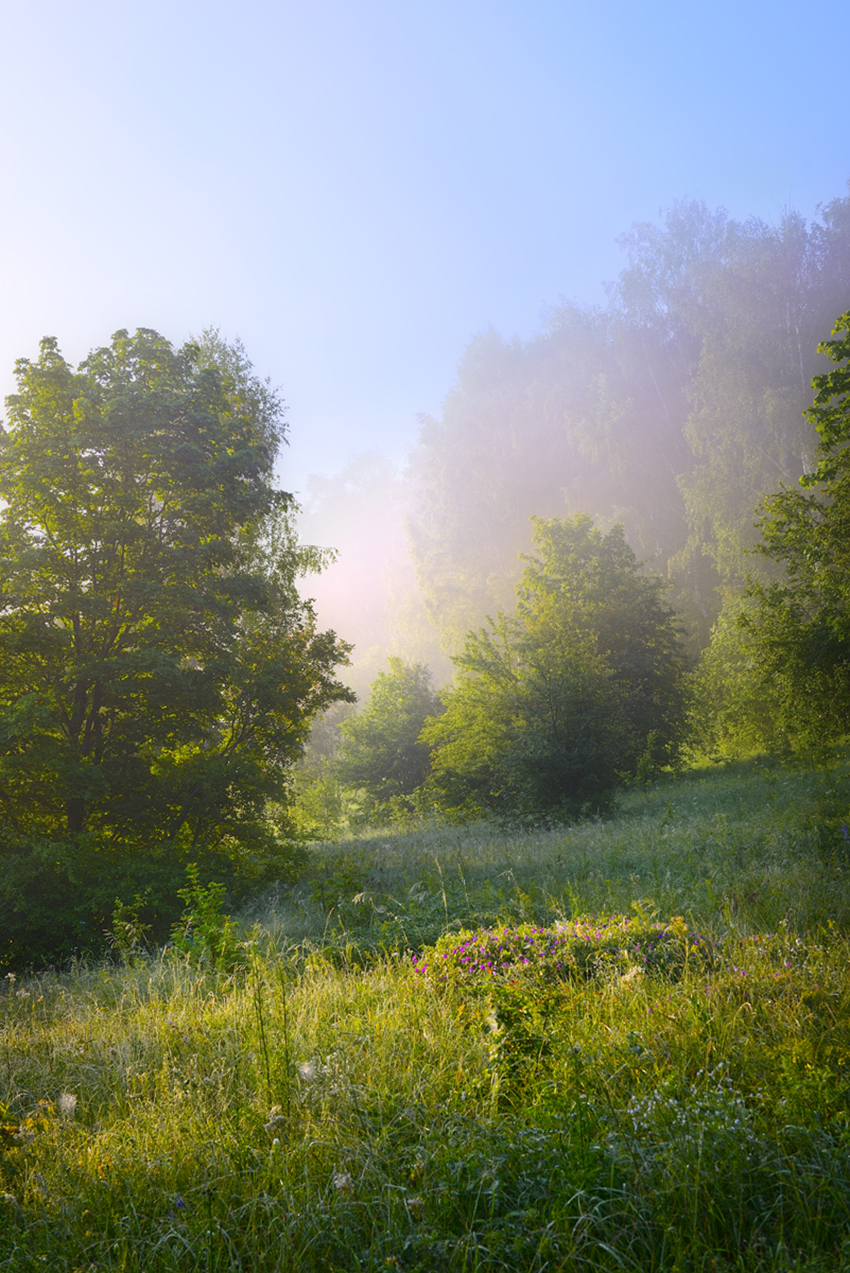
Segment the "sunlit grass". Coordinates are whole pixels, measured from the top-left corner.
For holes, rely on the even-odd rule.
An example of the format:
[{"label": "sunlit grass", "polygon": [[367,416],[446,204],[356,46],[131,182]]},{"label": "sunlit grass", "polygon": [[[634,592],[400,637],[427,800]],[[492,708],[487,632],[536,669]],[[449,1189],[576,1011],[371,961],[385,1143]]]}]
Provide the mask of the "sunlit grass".
[{"label": "sunlit grass", "polygon": [[612,820],[549,830],[507,828],[494,823],[427,827],[314,846],[312,868],[294,893],[265,899],[253,913],[291,939],[325,943],[348,939],[362,946],[402,948],[430,943],[448,926],[486,926],[503,917],[549,923],[583,912],[630,912],[635,903],[662,916],[682,914],[698,926],[708,922],[738,931],[761,931],[783,923],[800,930],[828,921],[850,926],[850,844],[833,830],[842,815],[850,823],[850,794],[845,767],[826,775],[787,770],[758,761],[731,770],[697,771],[643,793],[629,792]]},{"label": "sunlit grass", "polygon": [[[0,1002],[0,1269],[115,1270],[547,1270],[839,1270],[850,1267],[850,958],[841,835],[831,835],[842,797],[835,780],[749,769],[631,796],[612,824],[511,836],[490,827],[434,829],[322,848],[296,895],[257,909],[266,921],[246,934],[242,969],[226,976],[173,953],[7,981]],[[499,947],[499,976],[486,967]]]}]

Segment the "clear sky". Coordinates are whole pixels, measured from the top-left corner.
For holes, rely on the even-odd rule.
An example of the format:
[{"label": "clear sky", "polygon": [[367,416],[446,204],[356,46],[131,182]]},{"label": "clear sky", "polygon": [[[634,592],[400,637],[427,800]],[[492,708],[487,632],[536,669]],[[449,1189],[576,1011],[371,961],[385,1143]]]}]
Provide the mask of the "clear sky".
[{"label": "clear sky", "polygon": [[153,326],[177,343],[209,324],[243,340],[257,370],[282,387],[290,408],[291,445],[280,470],[284,486],[304,490],[310,471],[335,472],[355,453],[376,449],[398,458],[414,437],[416,412],[437,412],[470,336],[491,325],[505,336],[530,334],[559,297],[592,303],[622,265],[616,236],[684,196],[771,221],[791,206],[811,217],[818,203],[845,193],[850,166],[846,111],[850,8],[846,0],[675,0],[299,0],[243,0],[239,6],[211,0],[3,0],[0,46],[0,243],[0,392],[10,392],[15,357],[36,356],[39,337],[53,334],[74,363],[120,327]]}]

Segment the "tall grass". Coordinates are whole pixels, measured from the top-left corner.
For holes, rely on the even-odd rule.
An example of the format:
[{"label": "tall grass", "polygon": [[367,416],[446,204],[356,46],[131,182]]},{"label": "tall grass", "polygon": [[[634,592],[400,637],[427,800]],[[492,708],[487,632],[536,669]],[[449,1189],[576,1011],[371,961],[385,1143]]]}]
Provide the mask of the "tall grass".
[{"label": "tall grass", "polygon": [[[425,830],[317,849],[311,874],[291,896],[264,899],[245,934],[241,968],[226,975],[173,951],[7,981],[0,1005],[0,1268],[75,1270],[468,1270],[838,1270],[850,1268],[850,953],[839,781],[748,768],[629,798],[611,824],[511,836],[488,827]],[[581,912],[597,917],[580,929],[595,953],[558,971],[534,952],[534,930],[572,932]],[[516,939],[497,977],[450,954],[496,927]],[[638,964],[633,941],[614,950],[604,921],[615,912],[623,932],[651,932],[682,956]],[[446,955],[447,978],[417,971]],[[693,947],[694,926],[712,940]]]},{"label": "tall grass", "polygon": [[629,911],[636,904],[663,915],[682,913],[698,924],[751,932],[784,924],[802,931],[830,920],[850,927],[850,845],[839,828],[850,823],[850,787],[845,766],[823,775],[784,769],[768,762],[756,761],[724,769],[695,771],[644,793],[629,792],[612,820],[549,830],[508,828],[489,823],[389,832],[315,846],[310,870],[296,890],[262,899],[252,914],[291,940],[397,948],[433,942],[444,927],[486,925],[502,917],[550,922],[584,911]]}]

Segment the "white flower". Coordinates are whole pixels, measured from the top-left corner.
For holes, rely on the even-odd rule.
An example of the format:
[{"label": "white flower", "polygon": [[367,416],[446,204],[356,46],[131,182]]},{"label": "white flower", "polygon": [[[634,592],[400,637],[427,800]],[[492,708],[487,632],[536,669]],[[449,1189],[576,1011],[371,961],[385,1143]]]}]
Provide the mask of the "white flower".
[{"label": "white flower", "polygon": [[316,1077],[316,1067],[312,1061],[306,1061],[300,1063],[298,1067],[299,1076],[303,1081],[308,1082],[314,1081]]},{"label": "white flower", "polygon": [[59,1098],[58,1104],[60,1112],[64,1118],[73,1119],[75,1113],[77,1102],[77,1096],[68,1092],[63,1092]]},{"label": "white flower", "polygon": [[348,1173],[336,1173],[333,1177],[333,1183],[335,1188],[341,1192],[351,1192],[352,1188],[352,1176]]}]

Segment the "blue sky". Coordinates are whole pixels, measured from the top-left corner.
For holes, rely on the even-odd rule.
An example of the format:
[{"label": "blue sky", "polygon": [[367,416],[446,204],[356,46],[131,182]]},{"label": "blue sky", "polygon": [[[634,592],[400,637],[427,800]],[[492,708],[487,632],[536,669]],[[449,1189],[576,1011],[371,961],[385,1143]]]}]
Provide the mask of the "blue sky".
[{"label": "blue sky", "polygon": [[787,0],[726,2],[493,0],[319,0],[291,3],[111,0],[5,0],[0,51],[0,286],[0,392],[10,392],[15,357],[36,355],[39,337],[53,334],[73,362],[120,327],[154,326],[177,343],[209,324],[243,340],[258,370],[282,387],[290,408],[291,444],[280,469],[283,485],[304,491],[310,471],[337,472],[353,454],[374,449],[399,458],[416,434],[416,412],[437,412],[470,337],[491,325],[505,336],[529,336],[560,297],[592,303],[622,265],[616,236],[684,196],[771,221],[791,206],[812,217],[817,204],[845,193],[850,166],[845,113],[850,4],[827,0],[815,7]]}]

